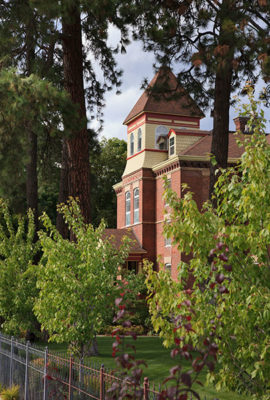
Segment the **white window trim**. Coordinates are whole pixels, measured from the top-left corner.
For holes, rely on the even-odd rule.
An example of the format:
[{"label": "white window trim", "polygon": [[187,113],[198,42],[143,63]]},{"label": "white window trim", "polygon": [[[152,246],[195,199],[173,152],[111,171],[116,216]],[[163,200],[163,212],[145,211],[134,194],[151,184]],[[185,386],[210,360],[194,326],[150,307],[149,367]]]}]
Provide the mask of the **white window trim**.
[{"label": "white window trim", "polygon": [[[171,136],[169,139],[169,154],[170,156],[175,154],[175,136]],[[173,144],[171,144],[171,140],[173,140]],[[173,152],[172,150],[173,148]]]},{"label": "white window trim", "polygon": [[134,135],[133,131],[130,135],[130,156],[134,155],[134,149],[135,151],[134,146]]},{"label": "white window trim", "polygon": [[[140,216],[139,211],[139,198],[140,192],[138,187],[133,190],[133,220],[134,224],[138,224],[139,222]],[[138,198],[138,206],[136,209],[135,206],[135,200],[137,200]],[[138,215],[138,219],[136,221],[135,218],[135,213],[136,211]],[[135,193],[136,191],[138,194],[137,196]]]},{"label": "white window trim", "polygon": [[[131,224],[131,198],[130,191],[127,191],[125,194],[125,226],[130,226]],[[127,211],[127,205],[129,201],[129,211]],[[129,223],[127,223],[128,221],[128,216],[129,218]],[[129,199],[128,197],[129,195]]]},{"label": "white window trim", "polygon": [[[142,149],[142,132],[141,128],[138,129],[137,138],[137,152],[140,152]],[[140,146],[139,148],[139,144],[140,142]]]}]

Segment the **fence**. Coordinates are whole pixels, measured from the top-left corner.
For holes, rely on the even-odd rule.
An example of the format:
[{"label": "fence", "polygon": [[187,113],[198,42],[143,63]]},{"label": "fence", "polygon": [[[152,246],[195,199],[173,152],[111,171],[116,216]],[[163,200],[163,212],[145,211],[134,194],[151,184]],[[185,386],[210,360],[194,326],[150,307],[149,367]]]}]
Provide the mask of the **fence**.
[{"label": "fence", "polygon": [[[103,365],[98,368],[97,366],[85,363],[83,364],[71,356],[69,357],[65,354],[58,354],[49,352],[47,348],[43,349],[33,346],[28,342],[25,344],[18,340],[7,336],[0,333],[0,383],[5,386],[19,385],[20,389],[20,399],[29,400],[86,400],[91,399],[100,400],[104,400],[106,390],[111,387],[113,383],[117,383],[121,382],[121,378],[117,377],[111,370],[105,369]],[[143,386],[139,388],[143,394],[143,400],[157,400],[159,393],[154,386],[150,388],[148,378],[144,378],[144,382]]]}]

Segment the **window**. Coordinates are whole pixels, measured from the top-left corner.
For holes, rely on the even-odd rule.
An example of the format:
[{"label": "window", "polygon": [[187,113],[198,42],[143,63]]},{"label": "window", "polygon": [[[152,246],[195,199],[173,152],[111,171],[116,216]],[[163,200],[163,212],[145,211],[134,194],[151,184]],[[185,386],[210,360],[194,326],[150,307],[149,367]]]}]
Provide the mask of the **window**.
[{"label": "window", "polygon": [[142,147],[142,133],[141,128],[139,128],[137,138],[137,150],[138,152],[141,151]]},{"label": "window", "polygon": [[127,269],[128,271],[132,271],[136,273],[137,275],[138,271],[138,262],[136,261],[127,261],[126,266],[127,264]]},{"label": "window", "polygon": [[134,204],[134,224],[139,222],[139,190],[140,189],[136,188],[134,190],[134,195],[133,199],[134,203],[133,206]]},{"label": "window", "polygon": [[158,145],[160,150],[167,150],[167,137],[163,136],[160,136],[158,139]]},{"label": "window", "polygon": [[170,247],[171,245],[171,238],[169,237],[170,238],[165,238],[164,245],[165,243],[165,247]]},{"label": "window", "polygon": [[171,264],[170,263],[166,263],[165,266],[165,271],[168,271],[171,275]]},{"label": "window", "polygon": [[130,219],[130,204],[131,206],[130,201],[131,201],[130,198],[130,192],[128,191],[125,196],[126,197],[125,208],[126,224],[126,226],[129,226],[131,222]]},{"label": "window", "polygon": [[174,154],[174,146],[175,148],[174,143],[174,139],[176,138],[172,137],[169,139],[169,154],[172,155]]},{"label": "window", "polygon": [[132,132],[130,136],[130,155],[132,156],[134,153],[134,133]]},{"label": "window", "polygon": [[164,136],[166,138],[169,131],[167,127],[165,126],[159,125],[161,126],[157,126],[157,128],[155,130],[155,148],[158,149],[159,149],[159,145],[158,140],[161,136]]}]

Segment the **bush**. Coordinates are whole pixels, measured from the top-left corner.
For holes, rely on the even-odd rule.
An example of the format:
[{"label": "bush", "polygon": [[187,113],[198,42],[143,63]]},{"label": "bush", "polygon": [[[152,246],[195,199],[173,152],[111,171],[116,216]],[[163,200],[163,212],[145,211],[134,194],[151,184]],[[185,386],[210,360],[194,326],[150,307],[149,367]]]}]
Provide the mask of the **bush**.
[{"label": "bush", "polygon": [[113,331],[117,329],[118,329],[118,334],[121,335],[127,335],[131,332],[135,333],[137,335],[143,335],[145,332],[145,330],[143,326],[141,325],[133,325],[130,327],[123,327],[122,325],[118,325],[116,326],[107,326],[105,329],[105,334],[112,334]]},{"label": "bush", "polygon": [[19,386],[15,385],[17,386],[11,386],[13,387],[2,390],[0,394],[2,399],[3,400],[19,400]]}]

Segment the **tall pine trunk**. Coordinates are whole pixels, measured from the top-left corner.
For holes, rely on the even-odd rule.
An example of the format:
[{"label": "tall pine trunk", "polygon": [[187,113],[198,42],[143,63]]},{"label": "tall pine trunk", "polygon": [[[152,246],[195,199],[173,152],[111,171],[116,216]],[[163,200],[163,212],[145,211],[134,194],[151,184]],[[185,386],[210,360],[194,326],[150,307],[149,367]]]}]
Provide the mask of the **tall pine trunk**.
[{"label": "tall pine trunk", "polygon": [[[31,208],[34,214],[35,227],[37,233],[38,225],[38,187],[37,164],[37,135],[33,131],[31,127],[31,123],[30,121],[27,128],[28,140],[28,157],[29,161],[26,167],[26,189],[27,209]],[[28,10],[28,22],[26,26],[26,75],[29,76],[34,72],[35,52],[34,27],[34,16],[27,0],[26,2],[26,6]]]},{"label": "tall pine trunk", "polygon": [[228,29],[223,27],[228,15],[231,15],[233,4],[230,0],[223,0],[220,6],[221,11],[217,18],[220,26],[218,41],[216,49],[217,53],[217,60],[214,97],[214,115],[212,141],[211,148],[211,152],[214,156],[216,161],[215,165],[211,164],[210,169],[210,175],[209,198],[214,206],[216,208],[216,201],[212,197],[214,186],[218,178],[217,168],[227,168],[229,137],[229,119],[230,99],[232,88],[232,76],[233,72],[232,63],[234,55],[234,36],[232,32],[228,33]]},{"label": "tall pine trunk", "polygon": [[[65,202],[68,198],[68,170],[67,149],[67,145],[66,140],[63,140],[62,149],[61,171],[60,176],[60,183],[59,192],[58,203],[60,204]],[[68,228],[64,221],[62,214],[58,213],[57,214],[56,225],[57,229],[61,234],[63,238],[67,239],[69,237],[69,233]]]},{"label": "tall pine trunk", "polygon": [[211,200],[215,184],[218,178],[217,169],[222,168],[227,168],[229,138],[229,119],[230,99],[231,91],[232,71],[231,67],[225,69],[221,68],[216,74],[215,84],[214,113],[214,120],[211,149],[211,153],[215,156],[216,163],[210,165],[210,180],[209,197]]},{"label": "tall pine trunk", "polygon": [[71,137],[65,140],[63,147],[63,159],[65,159],[67,164],[67,172],[64,164],[61,176],[63,180],[60,185],[61,189],[59,200],[65,201],[66,194],[79,199],[82,214],[86,223],[90,221],[91,212],[90,201],[90,177],[89,154],[88,138],[86,116],[85,99],[84,95],[83,74],[82,38],[81,27],[81,22],[79,9],[76,5],[72,5],[63,17],[62,21],[63,39],[63,51],[64,81],[65,89],[70,95],[73,102],[78,105],[78,111],[80,118],[84,126],[73,132]]}]

